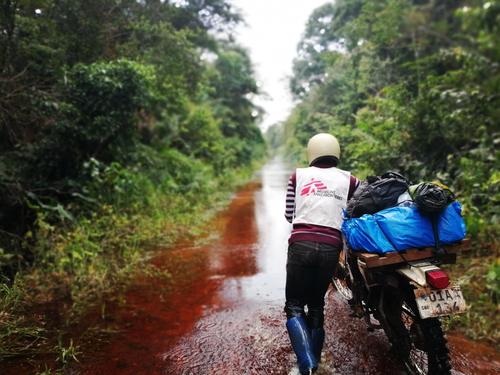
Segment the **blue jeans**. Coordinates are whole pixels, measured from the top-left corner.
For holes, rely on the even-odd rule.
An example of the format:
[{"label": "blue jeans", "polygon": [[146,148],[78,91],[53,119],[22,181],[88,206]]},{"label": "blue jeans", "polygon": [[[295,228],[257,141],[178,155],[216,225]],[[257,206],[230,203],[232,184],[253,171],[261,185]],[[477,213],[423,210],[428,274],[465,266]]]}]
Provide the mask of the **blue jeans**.
[{"label": "blue jeans", "polygon": [[[288,319],[298,316],[304,316],[310,329],[319,328],[323,328],[324,316],[324,298],[338,261],[340,249],[328,244],[306,241],[299,241],[291,244],[288,249],[286,289],[286,298],[285,311]],[[307,306],[307,315],[304,307]]]}]

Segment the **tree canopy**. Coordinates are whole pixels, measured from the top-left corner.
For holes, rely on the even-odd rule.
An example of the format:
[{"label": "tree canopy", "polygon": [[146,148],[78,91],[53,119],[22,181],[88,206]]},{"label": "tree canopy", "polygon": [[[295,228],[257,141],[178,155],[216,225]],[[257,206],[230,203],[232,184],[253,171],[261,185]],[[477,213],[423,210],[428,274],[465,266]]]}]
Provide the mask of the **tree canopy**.
[{"label": "tree canopy", "polygon": [[99,190],[97,174],[113,166],[115,171],[142,173],[165,188],[166,193],[181,182],[196,178],[196,170],[209,171],[214,176],[248,164],[263,153],[264,142],[256,123],[259,110],[249,98],[258,91],[248,53],[228,36],[242,18],[226,0],[181,1],[137,0],[3,0],[0,9],[0,193],[0,251],[10,255],[0,259],[0,269],[11,269],[30,260],[29,242],[24,235],[35,230],[36,219],[42,213],[49,222],[66,219],[97,209],[88,202],[116,202],[113,194],[104,194],[108,181]]}]

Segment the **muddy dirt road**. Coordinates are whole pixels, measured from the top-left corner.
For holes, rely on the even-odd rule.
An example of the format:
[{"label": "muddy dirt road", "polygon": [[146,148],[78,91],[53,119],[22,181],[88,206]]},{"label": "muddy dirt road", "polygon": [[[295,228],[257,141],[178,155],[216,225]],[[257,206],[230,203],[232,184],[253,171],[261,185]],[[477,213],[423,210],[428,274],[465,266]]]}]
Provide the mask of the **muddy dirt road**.
[{"label": "muddy dirt road", "polygon": [[[280,160],[273,160],[262,169],[258,182],[252,183],[236,194],[229,208],[218,216],[211,225],[220,236],[204,246],[187,245],[159,252],[153,263],[165,276],[158,278],[145,278],[137,281],[127,293],[123,303],[106,312],[107,329],[114,331],[110,341],[99,342],[82,349],[79,362],[64,372],[71,374],[105,375],[118,374],[132,375],[179,374],[203,375],[208,374],[296,374],[295,361],[287,338],[283,311],[287,238],[290,228],[283,216],[284,196],[289,171]],[[326,322],[326,338],[323,361],[319,374],[401,374],[400,370],[389,355],[389,344],[382,332],[368,333],[363,321],[350,318],[348,309],[333,290],[327,293]],[[498,352],[483,345],[476,344],[453,335],[450,339],[455,374],[500,374],[500,362]],[[166,287],[165,277],[176,280],[173,287]]]},{"label": "muddy dirt road", "polygon": [[[283,217],[284,196],[289,170],[278,160],[273,160],[262,169],[258,183],[252,183],[238,193],[227,210],[216,219],[213,225],[221,234],[219,239],[204,247],[188,246],[165,252],[153,261],[158,268],[166,270],[179,280],[171,290],[164,290],[161,284],[139,283],[128,293],[126,305],[114,312],[114,320],[119,332],[110,343],[92,353],[87,353],[85,361],[74,372],[85,374],[283,374],[294,373],[294,358],[286,335],[283,312],[287,237],[290,229]],[[349,318],[347,309],[334,291],[330,290],[327,295],[326,322],[327,335],[321,374],[400,374],[400,368],[390,359],[388,342],[382,332],[368,333],[363,322]],[[497,353],[493,350],[458,337],[450,337],[455,373],[474,374],[499,374],[500,368]]]}]

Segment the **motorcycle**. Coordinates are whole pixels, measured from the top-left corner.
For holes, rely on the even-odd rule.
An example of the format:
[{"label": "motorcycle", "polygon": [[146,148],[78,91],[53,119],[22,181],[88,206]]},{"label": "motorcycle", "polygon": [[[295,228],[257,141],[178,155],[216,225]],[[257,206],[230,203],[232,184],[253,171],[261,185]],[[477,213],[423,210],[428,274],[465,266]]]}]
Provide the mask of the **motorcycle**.
[{"label": "motorcycle", "polygon": [[394,253],[381,257],[375,254],[357,253],[350,251],[345,244],[340,256],[339,263],[332,281],[343,300],[347,303],[353,304],[353,288],[356,288],[356,297],[362,308],[362,317],[368,326],[368,330],[383,329],[391,344],[392,349],[409,375],[446,375],[451,374],[449,353],[439,318],[466,311],[467,307],[460,288],[450,282],[448,274],[439,267],[444,263],[454,263],[457,251],[465,248],[465,243],[450,248],[446,255],[438,254],[433,249],[411,250],[404,254]]}]

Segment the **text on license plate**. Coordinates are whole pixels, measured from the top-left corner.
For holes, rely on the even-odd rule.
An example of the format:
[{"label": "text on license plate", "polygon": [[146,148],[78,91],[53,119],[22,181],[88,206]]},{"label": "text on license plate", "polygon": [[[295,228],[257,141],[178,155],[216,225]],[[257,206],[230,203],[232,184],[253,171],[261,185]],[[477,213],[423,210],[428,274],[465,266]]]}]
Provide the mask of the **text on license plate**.
[{"label": "text on license plate", "polygon": [[423,289],[418,289],[414,290],[416,301],[421,318],[423,319],[465,312],[467,308],[465,301],[459,286],[453,286],[448,288],[439,290]]}]

